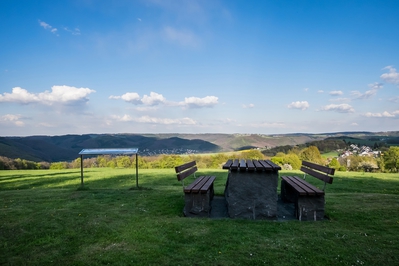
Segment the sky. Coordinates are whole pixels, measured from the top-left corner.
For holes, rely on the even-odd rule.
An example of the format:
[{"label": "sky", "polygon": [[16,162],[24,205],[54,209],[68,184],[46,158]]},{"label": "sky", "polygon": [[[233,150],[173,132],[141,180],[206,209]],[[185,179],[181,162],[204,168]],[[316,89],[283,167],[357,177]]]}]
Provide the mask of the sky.
[{"label": "sky", "polygon": [[258,134],[321,133],[351,131],[399,131],[399,0],[346,0],[304,1],[274,0],[251,1],[231,0],[67,0],[50,1],[0,0],[0,136],[13,136],[122,133],[227,133]]}]

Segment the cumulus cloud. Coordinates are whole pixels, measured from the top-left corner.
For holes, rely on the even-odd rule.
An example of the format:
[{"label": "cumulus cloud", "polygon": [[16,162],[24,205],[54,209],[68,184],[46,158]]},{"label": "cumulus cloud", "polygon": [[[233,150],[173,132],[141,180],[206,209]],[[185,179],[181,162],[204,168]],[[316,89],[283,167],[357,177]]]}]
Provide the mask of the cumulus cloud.
[{"label": "cumulus cloud", "polygon": [[187,117],[178,119],[162,118],[152,117],[148,116],[134,117],[125,114],[124,116],[112,116],[112,119],[123,122],[134,122],[152,124],[173,125],[194,125],[198,123],[196,121],[192,119]]},{"label": "cumulus cloud", "polygon": [[20,115],[7,114],[0,117],[0,121],[7,122],[11,123],[17,126],[24,126],[24,122],[22,121],[21,120],[22,116]]},{"label": "cumulus cloud", "polygon": [[387,70],[389,70],[389,72],[383,74],[379,77],[383,80],[388,83],[399,85],[399,74],[394,67],[390,66],[388,66],[382,69]]},{"label": "cumulus cloud", "polygon": [[141,100],[145,105],[152,106],[164,103],[166,102],[166,100],[162,94],[159,94],[154,92],[150,92],[150,95],[144,95],[142,99]]},{"label": "cumulus cloud", "polygon": [[88,100],[87,96],[95,91],[88,88],[79,88],[63,85],[65,86],[52,86],[51,91],[47,91],[40,93],[31,93],[24,89],[20,87],[16,87],[12,89],[12,93],[8,93],[0,94],[0,102],[10,102],[24,104],[38,103],[41,104],[51,105],[55,103],[69,104],[79,102],[87,102]]},{"label": "cumulus cloud", "polygon": [[57,34],[57,30],[58,32],[57,28],[52,27],[52,26],[45,22],[44,21],[38,20],[40,26],[49,31],[55,34]]},{"label": "cumulus cloud", "polygon": [[119,96],[112,96],[114,95],[109,96],[109,99],[121,99],[127,102],[135,104],[142,104],[141,99],[138,93],[133,92],[129,92]]},{"label": "cumulus cloud", "polygon": [[[212,96],[207,96],[202,98],[196,97],[186,97],[184,101],[180,102],[173,102],[167,101],[165,97],[161,94],[155,92],[151,92],[150,95],[145,95],[141,98],[138,93],[132,92],[123,94],[122,96],[110,96],[109,99],[121,99],[127,102],[138,105],[138,104],[142,104],[148,107],[157,106],[157,105],[180,106],[190,108],[195,108],[212,107],[218,103],[218,97]],[[146,108],[143,110],[147,110]]]},{"label": "cumulus cloud", "polygon": [[366,93],[362,93],[358,91],[352,91],[351,94],[355,99],[366,99],[370,98],[378,93],[377,92],[377,91],[383,88],[383,84],[379,83],[375,82],[377,83],[370,84],[368,85],[370,88],[371,89],[365,92]]},{"label": "cumulus cloud", "polygon": [[331,91],[328,93],[332,96],[339,96],[343,94],[343,92],[341,91]]},{"label": "cumulus cloud", "polygon": [[216,106],[214,105],[218,104],[218,97],[214,96],[207,96],[202,98],[196,97],[186,97],[184,101],[185,102],[183,102],[179,104],[189,108],[194,108],[211,107]]},{"label": "cumulus cloud", "polygon": [[355,111],[351,105],[347,104],[329,104],[331,105],[327,105],[321,108],[321,110],[326,111],[335,111],[341,113],[353,113]]},{"label": "cumulus cloud", "polygon": [[386,117],[390,118],[395,117],[399,115],[399,110],[397,110],[393,112],[389,112],[385,111],[381,113],[374,113],[368,112],[364,115],[367,117],[375,117],[379,118]]},{"label": "cumulus cloud", "polygon": [[298,109],[305,110],[309,108],[309,103],[306,101],[295,101],[297,102],[293,102],[287,106],[289,107],[287,108],[294,109]]},{"label": "cumulus cloud", "polygon": [[153,106],[167,102],[164,96],[155,92],[150,92],[150,95],[145,95],[141,98],[139,94],[135,92],[129,92],[127,93],[126,93],[121,96],[115,96],[111,95],[108,99],[121,99],[125,101],[126,102],[131,103],[136,105],[143,104],[149,106]]}]

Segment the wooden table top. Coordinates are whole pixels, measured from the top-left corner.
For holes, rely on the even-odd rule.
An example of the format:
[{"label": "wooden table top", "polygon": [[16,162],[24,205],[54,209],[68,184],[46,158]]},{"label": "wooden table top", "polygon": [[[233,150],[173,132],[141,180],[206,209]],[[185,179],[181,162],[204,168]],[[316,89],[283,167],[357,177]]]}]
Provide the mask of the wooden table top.
[{"label": "wooden table top", "polygon": [[281,170],[281,167],[269,160],[255,160],[235,159],[230,159],[223,165],[222,169],[228,169],[234,171],[238,170],[245,171],[245,170],[252,171],[274,171]]}]

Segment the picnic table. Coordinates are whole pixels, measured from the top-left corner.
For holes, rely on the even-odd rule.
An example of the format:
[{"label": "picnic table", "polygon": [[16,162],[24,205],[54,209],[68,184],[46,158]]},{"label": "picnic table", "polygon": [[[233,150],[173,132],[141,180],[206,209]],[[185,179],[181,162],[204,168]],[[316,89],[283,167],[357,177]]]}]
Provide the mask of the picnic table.
[{"label": "picnic table", "polygon": [[228,212],[229,217],[233,218],[256,219],[277,219],[277,203],[278,197],[277,193],[278,179],[278,172],[282,168],[269,160],[257,160],[229,159],[221,168],[229,170],[225,191],[225,196],[227,204]]}]

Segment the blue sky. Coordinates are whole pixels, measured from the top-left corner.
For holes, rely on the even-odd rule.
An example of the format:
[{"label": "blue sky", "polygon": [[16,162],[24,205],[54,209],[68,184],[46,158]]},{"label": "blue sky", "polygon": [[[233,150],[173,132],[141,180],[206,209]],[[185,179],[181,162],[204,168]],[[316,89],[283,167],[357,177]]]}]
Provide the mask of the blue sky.
[{"label": "blue sky", "polygon": [[49,1],[25,1],[1,0],[0,5],[0,136],[52,135],[98,133],[248,133],[267,134],[290,133],[317,133],[347,131],[399,131],[399,0],[360,1],[303,1],[163,0],[111,1],[89,0]]}]

